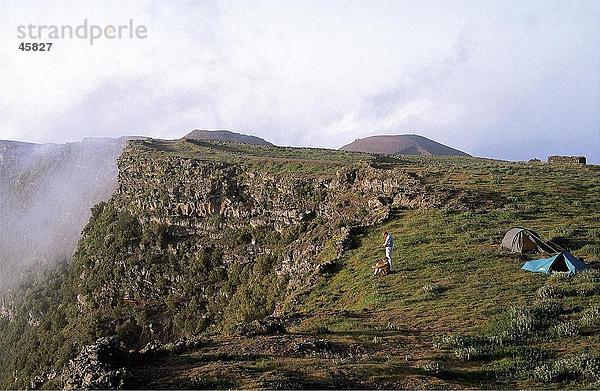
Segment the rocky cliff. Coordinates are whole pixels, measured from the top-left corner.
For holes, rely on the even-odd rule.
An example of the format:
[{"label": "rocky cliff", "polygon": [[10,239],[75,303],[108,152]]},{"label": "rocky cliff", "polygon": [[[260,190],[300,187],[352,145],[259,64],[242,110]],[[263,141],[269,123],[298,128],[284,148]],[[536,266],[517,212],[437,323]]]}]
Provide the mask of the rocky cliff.
[{"label": "rocky cliff", "polygon": [[[393,171],[376,168],[368,161],[334,162],[307,159],[294,161],[296,171],[288,173],[276,156],[263,157],[259,166],[242,156],[208,157],[202,153],[214,152],[214,147],[202,147],[190,154],[168,153],[169,148],[199,148],[188,141],[163,145],[137,141],[131,143],[119,159],[118,189],[115,196],[96,213],[115,210],[116,216],[127,215],[139,236],[125,248],[118,248],[120,261],[112,266],[121,278],[104,282],[102,291],[84,291],[80,301],[85,304],[90,300],[101,306],[107,303],[157,303],[160,307],[173,300],[176,313],[183,300],[192,300],[204,327],[222,327],[226,328],[276,312],[281,312],[317,280],[319,263],[331,261],[340,255],[352,229],[373,225],[386,219],[392,206],[424,207],[440,205],[451,196],[451,192],[436,192],[424,187],[413,177],[399,170]],[[88,253],[84,245],[78,254],[85,260],[84,274],[92,276],[105,265],[106,259],[99,258],[96,249]],[[93,219],[83,238],[83,245],[94,236]],[[324,166],[328,170],[317,174],[296,172]],[[250,283],[242,277],[246,275],[255,282]],[[104,238],[103,247],[113,239]],[[210,253],[211,260],[200,259]],[[249,300],[261,301],[246,306]],[[256,285],[265,292],[255,292]]]},{"label": "rocky cliff", "polygon": [[75,255],[62,274],[54,278],[56,289],[40,304],[39,290],[30,291],[30,301],[3,318],[41,328],[32,331],[36,337],[11,348],[17,353],[42,339],[50,353],[42,362],[35,354],[19,364],[8,358],[7,367],[25,374],[59,369],[78,349],[100,337],[116,337],[129,349],[140,349],[151,341],[166,342],[207,333],[235,333],[251,322],[272,315],[281,316],[292,310],[321,278],[325,278],[352,240],[353,232],[385,220],[394,206],[413,208],[438,207],[457,197],[454,191],[422,184],[418,176],[367,155],[343,152],[235,145],[182,140],[169,142],[136,140],[129,143],[118,160],[118,188],[111,198],[93,208],[90,221],[84,230]]},{"label": "rocky cliff", "polygon": [[[0,299],[0,386],[6,388],[308,388],[402,388],[523,386],[506,376],[506,366],[490,371],[489,360],[504,365],[507,351],[520,363],[529,356],[537,341],[502,340],[497,355],[457,364],[457,354],[431,342],[440,336],[455,341],[483,341],[486,353],[490,339],[456,334],[476,330],[512,331],[511,309],[518,300],[525,302],[545,291],[543,279],[520,271],[520,262],[498,252],[497,245],[507,227],[523,224],[549,237],[581,235],[569,242],[578,257],[598,257],[597,167],[537,165],[454,158],[395,157],[348,152],[186,140],[141,140],[130,142],[118,159],[117,184],[110,198],[94,207],[72,258],[41,274],[21,281],[15,294]],[[561,291],[576,303],[539,328],[550,358],[559,357],[564,347],[561,339],[547,340],[547,332],[577,321],[585,328],[576,341],[580,353],[597,344],[597,326],[585,326],[596,320],[597,310],[591,306],[598,291],[596,274],[584,274],[560,281]],[[381,256],[382,229],[395,233],[398,254],[395,272],[382,278],[372,277],[371,262]],[[556,362],[536,355],[535,367],[524,367],[523,379],[535,375]],[[451,379],[439,378],[440,359],[456,376]],[[584,229],[569,232],[558,212]],[[574,202],[564,203],[564,194],[555,193],[559,183]],[[473,365],[482,370],[473,376]]]}]

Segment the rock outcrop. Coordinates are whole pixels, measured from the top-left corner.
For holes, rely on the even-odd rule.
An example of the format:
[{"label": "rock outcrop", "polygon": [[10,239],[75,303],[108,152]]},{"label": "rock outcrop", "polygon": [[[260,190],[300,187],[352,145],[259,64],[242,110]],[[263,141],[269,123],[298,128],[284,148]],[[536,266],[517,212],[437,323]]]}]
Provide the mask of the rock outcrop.
[{"label": "rock outcrop", "polygon": [[67,366],[63,369],[62,376],[62,385],[64,389],[74,390],[77,389],[117,389],[125,386],[127,375],[127,369],[119,365],[126,362],[128,352],[124,348],[115,337],[111,338],[100,338],[93,344],[85,347],[74,359],[70,360]]},{"label": "rock outcrop", "polygon": [[582,165],[586,165],[586,157],[584,156],[562,156],[556,155],[554,156],[549,156],[548,159],[548,163],[553,164],[560,164],[577,165],[581,164]]},{"label": "rock outcrop", "polygon": [[[369,156],[343,152],[262,147],[235,146],[182,140],[176,141],[135,140],[129,142],[118,160],[117,188],[111,198],[92,208],[90,221],[83,231],[74,256],[54,278],[53,289],[48,291],[64,319],[54,319],[59,329],[68,329],[77,339],[66,340],[62,334],[43,335],[57,347],[69,344],[80,352],[74,359],[71,352],[61,352],[36,370],[40,373],[68,362],[62,373],[62,386],[68,388],[111,388],[127,385],[126,362],[136,355],[147,357],[185,349],[185,341],[192,340],[203,332],[254,335],[285,333],[285,327],[279,320],[292,313],[316,284],[340,270],[345,252],[355,244],[356,235],[384,221],[398,208],[427,209],[448,205],[460,208],[470,197],[451,188],[426,183],[419,175],[392,164],[378,164]],[[40,309],[47,304],[32,305],[24,326],[41,330],[48,320]],[[2,301],[2,317],[11,318],[10,306]],[[43,384],[49,377],[40,376],[36,384]]]},{"label": "rock outcrop", "polygon": [[271,146],[271,143],[259,137],[255,136],[242,134],[225,130],[200,130],[196,129],[184,136],[184,139],[204,141],[221,141],[238,143]]},{"label": "rock outcrop", "polygon": [[[110,202],[120,211],[129,213],[145,229],[151,226],[159,226],[170,240],[150,249],[164,258],[170,256],[175,259],[192,258],[209,245],[218,247],[223,259],[218,267],[227,276],[235,265],[255,264],[260,257],[276,257],[273,267],[277,279],[282,285],[275,307],[278,314],[299,293],[313,285],[319,279],[318,264],[333,259],[317,259],[330,240],[338,244],[335,257],[341,256],[352,229],[374,225],[386,219],[392,207],[423,208],[438,207],[454,196],[454,191],[436,189],[421,184],[418,179],[400,170],[381,170],[363,162],[352,167],[344,165],[326,175],[313,176],[276,173],[267,160],[260,169],[243,161],[231,162],[207,159],[202,156],[159,155],[147,152],[148,143],[134,140],[119,159],[118,190]],[[120,268],[128,281],[125,285],[106,286],[104,292],[96,293],[95,301],[116,302],[124,298],[145,302],[160,300],[168,292],[174,292],[197,276],[172,271],[166,272],[167,286],[156,283],[154,274],[148,272],[145,261],[134,264],[119,263],[114,266]],[[225,293],[199,286],[197,293],[207,304]],[[265,234],[286,237],[275,246],[264,238]],[[245,238],[238,238],[243,231]]]}]

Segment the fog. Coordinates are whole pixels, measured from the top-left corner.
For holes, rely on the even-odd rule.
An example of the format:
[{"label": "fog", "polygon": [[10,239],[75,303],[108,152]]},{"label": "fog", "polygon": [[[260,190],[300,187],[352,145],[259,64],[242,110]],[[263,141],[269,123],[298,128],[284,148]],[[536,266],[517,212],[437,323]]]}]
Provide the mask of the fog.
[{"label": "fog", "polygon": [[91,206],[108,198],[115,189],[117,173],[116,160],[127,140],[122,139],[87,139],[81,142],[64,144],[34,144],[0,141],[0,292],[10,288],[32,270],[38,270],[59,260],[67,258],[73,254],[82,229],[89,219]]}]

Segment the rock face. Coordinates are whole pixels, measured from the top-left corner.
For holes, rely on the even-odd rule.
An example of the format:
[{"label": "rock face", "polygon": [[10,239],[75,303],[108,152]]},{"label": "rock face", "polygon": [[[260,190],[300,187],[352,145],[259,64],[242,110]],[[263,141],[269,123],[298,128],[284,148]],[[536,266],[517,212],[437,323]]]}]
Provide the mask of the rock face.
[{"label": "rock face", "polygon": [[274,145],[269,142],[259,137],[255,136],[242,134],[225,130],[200,130],[196,129],[182,137],[185,139],[204,141],[222,141],[238,143],[260,145]]},{"label": "rock face", "polygon": [[408,135],[384,135],[367,137],[363,139],[358,139],[351,143],[340,148],[341,150],[394,155],[414,155],[437,156],[471,156],[466,153],[439,143],[422,136],[410,134]]},{"label": "rock face", "polygon": [[127,376],[127,370],[119,365],[126,362],[128,353],[119,343],[116,338],[100,338],[93,344],[85,347],[74,359],[70,360],[68,364],[63,370],[62,376],[63,388],[71,390],[80,389],[113,389],[124,388]]},{"label": "rock face", "polygon": [[[187,346],[174,342],[193,339],[203,332],[260,335],[285,332],[285,328],[276,320],[291,313],[321,279],[328,278],[343,267],[342,256],[352,245],[358,233],[387,219],[396,207],[421,209],[445,206],[462,208],[466,203],[478,202],[476,198],[447,187],[426,184],[418,174],[404,170],[401,165],[385,165],[373,158],[340,152],[245,146],[241,148],[217,143],[197,143],[185,140],[171,141],[135,140],[128,143],[118,160],[117,188],[112,197],[94,207],[71,262],[55,281],[55,304],[64,314],[59,327],[78,337],[79,355],[68,363],[63,373],[64,388],[110,388],[122,385],[126,378],[120,356],[124,350],[150,355]],[[39,306],[33,306],[27,322],[34,329],[45,322]],[[74,343],[59,334],[44,335],[58,347]],[[47,361],[55,363],[66,363],[64,355]],[[90,340],[99,337],[111,337],[116,334],[119,339]]]},{"label": "rock face", "polygon": [[[454,196],[454,192],[424,186],[416,178],[401,171],[374,168],[367,162],[340,164],[318,175],[281,172],[281,161],[265,159],[258,165],[244,159],[208,159],[202,154],[180,154],[162,153],[154,144],[143,141],[132,141],[118,160],[119,171],[117,192],[107,203],[97,207],[80,243],[76,265],[78,307],[82,313],[97,311],[105,307],[124,306],[134,312],[143,310],[153,319],[152,328],[142,324],[135,337],[141,342],[157,339],[166,340],[211,327],[233,329],[240,323],[252,321],[273,314],[277,315],[294,306],[300,296],[326,274],[317,266],[342,256],[354,229],[371,226],[386,219],[394,205],[412,208],[426,208],[441,206]],[[189,312],[199,321],[189,324],[177,317]],[[311,161],[293,162],[310,168]]]},{"label": "rock face", "polygon": [[0,140],[0,167],[7,167],[17,161],[28,157],[32,155],[36,149],[37,149],[41,146],[38,144],[23,142],[4,140]]},{"label": "rock face", "polygon": [[577,165],[581,164],[582,165],[586,165],[586,157],[582,156],[562,156],[556,155],[554,156],[549,156],[548,159],[548,163],[553,164],[560,164]]}]

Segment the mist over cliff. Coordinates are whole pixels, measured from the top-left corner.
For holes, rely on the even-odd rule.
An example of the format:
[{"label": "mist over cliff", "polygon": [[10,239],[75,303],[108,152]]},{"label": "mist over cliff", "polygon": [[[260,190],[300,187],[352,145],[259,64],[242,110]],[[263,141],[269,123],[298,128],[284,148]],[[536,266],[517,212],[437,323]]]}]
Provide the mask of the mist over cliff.
[{"label": "mist over cliff", "polygon": [[88,221],[91,207],[109,196],[115,188],[117,172],[116,160],[126,142],[126,138],[113,139],[86,139],[81,142],[62,144],[34,144],[0,140],[0,291],[7,289],[19,281],[27,270],[44,266],[71,255],[84,225]]}]

